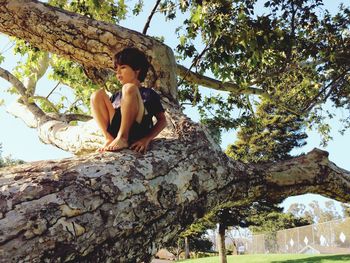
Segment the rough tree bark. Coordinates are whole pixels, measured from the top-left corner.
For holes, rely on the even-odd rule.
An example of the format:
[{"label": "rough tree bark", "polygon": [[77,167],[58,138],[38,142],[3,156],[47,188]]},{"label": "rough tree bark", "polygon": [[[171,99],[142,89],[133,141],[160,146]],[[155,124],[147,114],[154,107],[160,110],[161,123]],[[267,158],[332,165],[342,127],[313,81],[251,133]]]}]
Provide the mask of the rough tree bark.
[{"label": "rough tree bark", "polygon": [[[166,105],[168,100],[175,101],[177,97],[176,80],[176,64],[172,50],[167,46],[150,37],[145,36],[137,32],[118,26],[87,18],[81,15],[62,10],[37,1],[6,1],[0,0],[0,32],[21,38],[42,49],[67,57],[84,65],[89,77],[98,82],[104,70],[113,68],[112,60],[115,53],[128,46],[135,46],[144,51],[147,55],[152,65],[151,74],[148,79],[149,86],[153,86],[161,92]],[[9,110],[12,114],[26,121],[29,126],[37,128],[39,137],[43,142],[54,145],[64,150],[77,154],[81,154],[93,151],[103,142],[101,135],[94,124],[90,122],[82,127],[71,126],[68,121],[60,116],[48,116],[44,114],[35,114],[32,109],[35,105],[21,104],[17,104]],[[8,72],[0,71],[0,75],[6,79],[15,78]],[[10,81],[16,88],[21,84],[17,79],[16,82]]]},{"label": "rough tree bark", "polygon": [[264,199],[276,203],[292,195],[308,193],[316,193],[346,202],[350,201],[350,174],[328,161],[327,153],[316,149],[307,155],[280,163],[261,166],[245,165],[231,160],[221,152],[211,147],[206,135],[201,128],[184,119],[178,123],[178,139],[163,139],[155,142],[151,151],[144,155],[138,155],[127,150],[120,153],[93,154],[57,161],[43,161],[0,170],[0,262],[148,262],[158,246],[165,244],[196,219],[219,204],[230,201],[235,205]]},{"label": "rough tree bark", "polygon": [[219,263],[227,263],[226,249],[225,238],[226,227],[225,225],[220,223],[219,226],[218,230],[218,234],[217,238],[218,242],[219,260]]},{"label": "rough tree bark", "polygon": [[[23,39],[40,48],[63,56],[78,62],[84,66],[87,74],[93,81],[100,83],[109,76],[108,69],[113,68],[112,58],[116,52],[127,46],[135,46],[144,51],[147,55],[152,64],[153,72],[148,78],[149,86],[153,86],[161,92],[164,100],[176,101],[177,96],[176,79],[176,73],[188,81],[216,89],[239,93],[265,95],[260,89],[249,87],[243,90],[233,83],[225,83],[190,72],[184,67],[176,64],[172,50],[167,46],[150,37],[145,36],[137,32],[118,26],[91,19],[78,14],[69,12],[34,0],[0,0],[0,32]],[[30,126],[37,129],[39,138],[45,143],[54,145],[64,150],[77,154],[82,154],[91,152],[103,142],[102,137],[94,123],[89,122],[81,127],[71,126],[65,117],[59,116],[52,116],[33,114],[33,105],[21,105],[17,103],[8,111],[13,115],[22,119]],[[27,95],[32,89],[31,85],[27,85]],[[3,78],[8,79],[8,71]],[[16,87],[16,83],[10,82]]]},{"label": "rough tree bark", "polygon": [[176,86],[175,70],[176,72],[176,65],[172,50],[167,46],[156,40],[129,29],[99,21],[94,20],[84,16],[47,5],[38,1],[30,0],[0,0],[0,32],[13,36],[24,39],[41,49],[49,51],[53,53],[58,54],[80,63],[88,69],[94,68],[98,70],[105,69],[113,69],[113,57],[115,53],[128,46],[134,46],[144,51],[148,57],[152,65],[155,74],[150,81],[155,81],[155,87],[161,90],[162,94],[169,97],[176,98],[176,90],[172,88]]},{"label": "rough tree bark", "polygon": [[[306,155],[285,162],[262,165],[247,165],[231,160],[213,143],[203,127],[192,122],[183,115],[176,101],[175,73],[175,63],[170,49],[156,41],[129,30],[93,20],[33,1],[0,0],[0,31],[22,38],[43,49],[66,56],[81,63],[87,67],[100,69],[111,67],[113,53],[127,45],[134,45],[145,51],[151,60],[157,77],[156,85],[162,93],[170,125],[159,139],[152,144],[152,148],[146,155],[139,155],[128,150],[117,153],[92,154],[56,161],[42,161],[0,170],[0,262],[148,262],[158,247],[171,239],[195,220],[222,203],[231,202],[232,206],[264,199],[276,203],[292,195],[308,193],[317,193],[345,202],[350,202],[350,173],[329,162],[326,152],[315,150]],[[57,120],[47,129],[56,132],[67,128],[67,122]],[[47,115],[38,120],[39,126],[48,125]],[[26,108],[35,106],[27,102]]]}]

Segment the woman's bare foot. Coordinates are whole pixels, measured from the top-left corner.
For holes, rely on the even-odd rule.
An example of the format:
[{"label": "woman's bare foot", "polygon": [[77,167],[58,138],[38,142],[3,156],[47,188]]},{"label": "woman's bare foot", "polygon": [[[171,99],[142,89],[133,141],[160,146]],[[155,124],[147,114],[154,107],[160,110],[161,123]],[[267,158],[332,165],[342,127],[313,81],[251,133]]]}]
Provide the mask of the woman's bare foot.
[{"label": "woman's bare foot", "polygon": [[100,148],[95,151],[97,152],[104,152],[109,145],[113,142],[114,138],[111,136],[107,138],[106,137],[104,145]]},{"label": "woman's bare foot", "polygon": [[128,141],[122,138],[118,138],[118,137],[114,139],[109,145],[104,148],[106,152],[107,151],[119,151],[121,150],[129,147]]}]

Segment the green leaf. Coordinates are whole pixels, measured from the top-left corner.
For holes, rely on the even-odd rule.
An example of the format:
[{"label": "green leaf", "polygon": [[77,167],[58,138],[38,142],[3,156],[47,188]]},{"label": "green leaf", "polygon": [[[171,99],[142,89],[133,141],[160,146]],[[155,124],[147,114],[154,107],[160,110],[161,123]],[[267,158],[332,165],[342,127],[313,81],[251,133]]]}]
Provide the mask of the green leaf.
[{"label": "green leaf", "polygon": [[100,9],[101,8],[100,1],[101,0],[92,0],[92,2],[95,8]]},{"label": "green leaf", "polygon": [[133,14],[137,16],[139,15],[142,10],[143,6],[144,6],[144,2],[143,0],[139,0],[138,3],[136,3],[132,11]]}]

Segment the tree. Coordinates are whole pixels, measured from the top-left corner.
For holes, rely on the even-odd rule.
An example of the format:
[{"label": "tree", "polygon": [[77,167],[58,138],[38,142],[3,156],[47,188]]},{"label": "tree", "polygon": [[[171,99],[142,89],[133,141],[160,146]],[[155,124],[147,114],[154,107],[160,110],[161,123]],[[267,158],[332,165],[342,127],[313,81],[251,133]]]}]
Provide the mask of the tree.
[{"label": "tree", "polygon": [[277,230],[309,224],[306,220],[295,217],[291,214],[285,214],[281,211],[284,209],[272,204],[265,200],[262,199],[257,202],[247,205],[238,205],[236,204],[232,207],[220,209],[214,217],[216,222],[219,222],[219,231],[218,235],[219,243],[218,247],[219,251],[220,262],[227,262],[225,241],[226,231],[230,226],[242,228],[249,228],[254,233],[268,232],[270,236],[267,246],[272,250],[269,251],[275,251],[276,235]]},{"label": "tree", "polygon": [[[304,140],[307,136],[303,128],[303,119],[285,109],[278,108],[275,104],[264,98],[262,100],[257,107],[256,113],[253,118],[245,118],[244,123],[239,129],[237,133],[237,140],[227,148],[226,154],[236,160],[246,163],[257,163],[274,162],[291,159],[291,150],[304,145]],[[289,217],[283,214],[282,210],[274,204],[261,202],[239,210],[235,207],[233,210],[227,209],[219,212],[219,221],[220,223],[219,232],[221,243],[219,248],[220,262],[223,263],[227,262],[225,254],[225,230],[230,226],[242,226],[241,220],[244,222],[242,227],[252,227],[252,229],[264,229],[268,224],[272,224],[277,227],[274,222],[280,220],[280,229],[289,227],[290,220],[281,220]],[[277,229],[271,229],[269,241],[273,244],[266,244],[271,250],[276,251],[275,245]],[[259,220],[259,216],[263,216],[264,220]]]},{"label": "tree", "polygon": [[192,224],[183,232],[180,235],[179,239],[184,241],[184,246],[185,258],[189,258],[190,251],[193,251],[197,252],[202,251],[209,251],[212,245],[212,243],[205,236],[207,229],[214,228],[215,224],[212,219],[212,213],[209,213]]},{"label": "tree", "polygon": [[[213,245],[213,243],[203,234],[205,233],[196,233],[198,234],[193,234],[190,236],[186,236],[184,237],[180,236],[179,238],[172,240],[170,244],[168,244],[167,249],[176,256],[177,260],[179,260],[180,254],[184,252],[185,256],[185,258],[189,259],[190,258],[190,252],[205,252],[210,251]],[[188,251],[187,253],[189,254],[186,258],[186,242],[188,242]]]},{"label": "tree", "polygon": [[2,157],[2,144],[0,144],[0,167],[3,167],[4,165],[4,161]]},{"label": "tree", "polygon": [[286,110],[280,109],[268,101],[264,100],[258,105],[255,117],[248,119],[244,126],[239,129],[237,135],[237,140],[227,148],[226,153],[231,157],[246,163],[257,162],[255,163],[268,162],[274,162],[288,159],[292,157],[290,152],[294,149],[302,146],[306,144],[304,140],[307,138],[305,131],[303,119],[291,113]]},{"label": "tree", "polygon": [[14,159],[10,156],[4,157],[2,157],[2,144],[0,144],[0,168],[2,167],[11,166],[19,164],[23,164],[25,162],[22,160]]},{"label": "tree", "polygon": [[250,226],[250,230],[255,234],[259,234],[263,233],[266,234],[265,243],[265,248],[267,248],[270,253],[279,252],[278,246],[277,235],[277,231],[285,229],[297,227],[311,224],[313,223],[304,218],[299,218],[290,213],[282,213],[282,209],[279,211],[267,212],[254,215],[252,220],[255,222],[255,225]]},{"label": "tree", "polygon": [[[339,168],[327,159],[327,153],[318,150],[287,161],[261,164],[245,164],[232,160],[222,153],[206,130],[184,116],[178,103],[178,98],[186,99],[186,90],[198,84],[231,91],[230,102],[237,101],[237,105],[248,105],[247,100],[240,99],[240,94],[255,94],[275,100],[294,111],[295,100],[305,100],[303,105],[306,112],[314,108],[314,104],[332,98],[337,106],[344,106],[348,104],[347,91],[347,37],[339,34],[347,25],[347,9],[343,8],[335,22],[329,14],[326,20],[318,20],[311,11],[317,7],[302,1],[296,5],[288,6],[282,14],[294,16],[293,24],[296,28],[291,33],[286,19],[280,20],[266,16],[256,19],[250,16],[253,5],[248,0],[235,5],[225,1],[208,2],[204,1],[182,2],[181,8],[190,12],[190,17],[186,22],[187,34],[178,49],[185,55],[195,57],[198,72],[202,74],[207,67],[222,81],[209,78],[176,65],[172,51],[165,45],[154,39],[118,26],[92,19],[99,9],[112,14],[116,13],[108,1],[75,2],[51,1],[57,8],[35,1],[12,1],[0,0],[0,31],[26,40],[21,45],[31,53],[26,84],[18,77],[4,69],[0,69],[0,75],[11,82],[21,96],[18,107],[26,111],[12,111],[19,115],[24,112],[28,124],[36,127],[42,140],[75,153],[92,151],[100,142],[101,136],[85,126],[86,132],[71,121],[90,119],[73,110],[62,113],[44,99],[41,105],[33,94],[36,85],[47,64],[47,53],[38,53],[38,48],[63,56],[81,65],[69,62],[57,70],[56,74],[62,73],[66,83],[70,78],[64,69],[77,70],[76,77],[85,72],[89,79],[82,77],[70,82],[91,81],[91,89],[98,83],[107,83],[114,53],[126,46],[133,45],[145,51],[152,63],[153,69],[149,79],[161,93],[168,117],[171,124],[146,156],[137,156],[127,150],[120,153],[93,154],[62,160],[27,164],[1,171],[1,196],[0,201],[1,221],[1,258],[9,258],[14,261],[73,261],[102,262],[116,258],[121,262],[148,262],[158,245],[165,244],[195,220],[221,203],[232,201],[249,204],[256,200],[264,200],[276,204],[289,195],[310,192],[318,193],[343,201],[349,201],[349,173]],[[209,52],[197,52],[190,43],[200,31]],[[177,94],[175,71],[187,82],[194,83]],[[284,5],[284,1],[269,2],[275,10]],[[66,6],[85,16],[59,9]],[[174,9],[170,8],[165,11],[168,17],[172,17]],[[317,123],[316,112],[310,121]],[[319,32],[313,39],[312,32]],[[99,18],[108,18],[106,13]],[[271,60],[266,57],[271,53]]]},{"label": "tree", "polygon": [[341,216],[336,208],[334,201],[329,201],[325,202],[325,206],[323,208],[317,201],[313,201],[307,206],[298,203],[292,204],[288,210],[292,213],[297,217],[301,219],[305,219],[309,220],[313,223],[314,239],[321,241],[324,237],[324,235],[333,235],[333,240],[329,239],[327,241],[330,246],[335,245],[341,247],[345,247],[350,244],[348,240],[338,237],[344,236],[346,237],[350,234],[348,228],[349,220],[346,212],[347,204],[343,203],[340,205],[343,209],[343,216]]},{"label": "tree", "polygon": [[[322,208],[318,202],[319,201],[313,200],[307,207],[303,204],[295,203],[290,206],[288,210],[288,212],[299,218],[303,218],[313,223],[322,223],[334,220],[340,219],[341,217],[336,208],[335,205],[334,201],[327,201],[324,208]],[[346,206],[344,203],[342,206],[344,209]]]}]

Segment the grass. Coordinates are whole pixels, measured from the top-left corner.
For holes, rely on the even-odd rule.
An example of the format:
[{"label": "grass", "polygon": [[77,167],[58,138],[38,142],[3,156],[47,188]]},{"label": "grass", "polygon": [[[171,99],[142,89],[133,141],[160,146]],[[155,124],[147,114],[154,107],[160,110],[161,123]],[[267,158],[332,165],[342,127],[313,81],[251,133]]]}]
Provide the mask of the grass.
[{"label": "grass", "polygon": [[[228,256],[228,263],[329,263],[333,262],[338,263],[350,263],[350,255],[316,255],[318,256],[311,255],[289,254],[272,254],[268,255],[248,255],[232,256]],[[208,257],[206,258],[194,259],[181,261],[181,262],[192,263],[219,263],[219,257]]]}]

